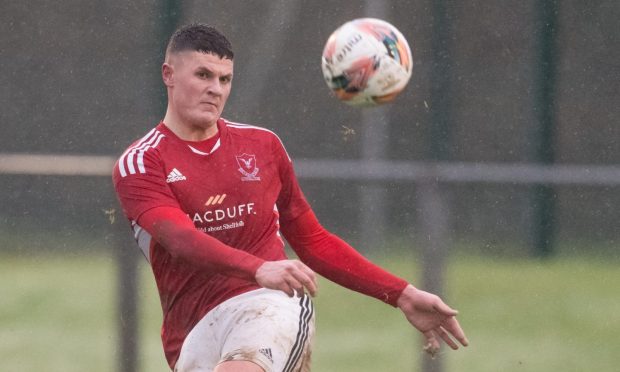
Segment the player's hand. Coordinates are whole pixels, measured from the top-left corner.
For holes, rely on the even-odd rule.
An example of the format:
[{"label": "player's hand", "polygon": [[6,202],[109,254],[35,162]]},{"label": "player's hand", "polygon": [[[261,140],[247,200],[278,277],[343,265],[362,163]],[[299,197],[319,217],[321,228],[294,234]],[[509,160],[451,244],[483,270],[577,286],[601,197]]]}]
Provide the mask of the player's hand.
[{"label": "player's hand", "polygon": [[302,293],[307,292],[313,297],[317,294],[317,279],[313,270],[298,260],[282,260],[280,261],[267,261],[258,268],[255,275],[256,282],[263,287],[283,291],[292,297],[297,293],[300,297]]},{"label": "player's hand", "polygon": [[410,284],[403,292],[397,301],[397,305],[411,324],[423,334],[426,339],[426,344],[423,349],[433,357],[440,350],[440,340],[442,340],[454,350],[458,349],[458,345],[454,338],[465,347],[469,343],[459,323],[455,317],[459,313],[447,305],[436,295],[417,289]]}]

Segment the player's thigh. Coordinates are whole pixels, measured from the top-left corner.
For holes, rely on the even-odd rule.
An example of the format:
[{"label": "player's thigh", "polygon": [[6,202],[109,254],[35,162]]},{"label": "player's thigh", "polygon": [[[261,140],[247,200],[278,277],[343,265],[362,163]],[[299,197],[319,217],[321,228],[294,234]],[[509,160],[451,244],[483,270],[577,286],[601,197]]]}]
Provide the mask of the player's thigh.
[{"label": "player's thigh", "polygon": [[312,340],[314,336],[314,315],[312,303],[308,296],[290,298],[281,291],[263,290],[257,290],[255,296],[244,305],[230,310],[236,311],[233,326],[227,336],[222,348],[222,362],[231,361],[250,361],[260,366],[267,372],[284,372],[301,371],[304,364],[309,371]]}]

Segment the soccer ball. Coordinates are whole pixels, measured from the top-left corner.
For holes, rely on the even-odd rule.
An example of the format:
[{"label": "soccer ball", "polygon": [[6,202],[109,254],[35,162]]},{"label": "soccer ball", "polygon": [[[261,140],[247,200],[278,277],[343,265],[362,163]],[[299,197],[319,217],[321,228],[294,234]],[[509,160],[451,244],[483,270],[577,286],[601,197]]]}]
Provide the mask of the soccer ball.
[{"label": "soccer ball", "polygon": [[393,101],[406,86],[412,74],[412,59],[410,47],[402,34],[391,24],[383,20],[371,18],[362,18],[347,22],[333,32],[328,39],[324,48],[322,58],[322,67],[323,75],[328,86],[342,102],[355,106],[372,106]]}]

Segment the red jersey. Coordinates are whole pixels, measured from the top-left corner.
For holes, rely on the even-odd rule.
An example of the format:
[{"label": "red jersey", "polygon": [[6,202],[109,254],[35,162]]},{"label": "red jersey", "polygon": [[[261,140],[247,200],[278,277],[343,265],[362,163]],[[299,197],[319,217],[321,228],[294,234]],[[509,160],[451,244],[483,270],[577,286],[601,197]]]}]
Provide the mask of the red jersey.
[{"label": "red jersey", "polygon": [[228,298],[259,287],[256,283],[233,277],[193,270],[182,262],[171,259],[170,254],[144,231],[138,223],[140,216],[149,209],[161,206],[179,207],[192,219],[196,228],[229,245],[269,261],[285,259],[284,244],[278,233],[279,219],[293,219],[310,208],[302,194],[293,173],[291,162],[279,138],[272,132],[262,128],[233,123],[220,119],[217,124],[220,138],[209,152],[200,151],[179,138],[162,123],[128,148],[114,167],[114,184],[125,214],[131,222],[140,246],[153,269],[164,313],[162,336],[167,354],[178,352],[187,333],[210,309]]},{"label": "red jersey", "polygon": [[[217,122],[219,138],[210,149],[203,149],[180,139],[162,123],[128,148],[115,165],[113,176],[116,191],[125,214],[131,222],[136,239],[153,270],[163,310],[162,339],[166,356],[171,367],[175,364],[185,337],[205,314],[224,300],[259,287],[247,274],[257,263],[244,264],[249,260],[285,260],[284,243],[279,234],[281,222],[283,232],[299,256],[308,266],[322,275],[348,288],[370,295],[394,306],[407,282],[384,271],[366,260],[343,241],[326,231],[318,223],[299,187],[290,159],[279,138],[271,131],[258,127],[234,123],[221,119]],[[156,207],[170,207],[182,210],[194,222],[194,227],[228,246],[249,253],[231,265],[243,266],[244,276],[224,275],[221,265],[212,269],[198,268],[176,258],[140,225],[142,214]]]}]

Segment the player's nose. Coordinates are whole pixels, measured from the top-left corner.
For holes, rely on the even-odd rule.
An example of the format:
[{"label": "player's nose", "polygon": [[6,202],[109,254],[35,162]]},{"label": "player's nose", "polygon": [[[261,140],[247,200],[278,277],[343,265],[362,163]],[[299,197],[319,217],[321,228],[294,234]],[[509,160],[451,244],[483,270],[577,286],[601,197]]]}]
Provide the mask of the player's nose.
[{"label": "player's nose", "polygon": [[222,83],[217,79],[213,79],[209,84],[207,88],[208,93],[215,95],[219,95],[218,96],[222,94],[224,88]]}]

